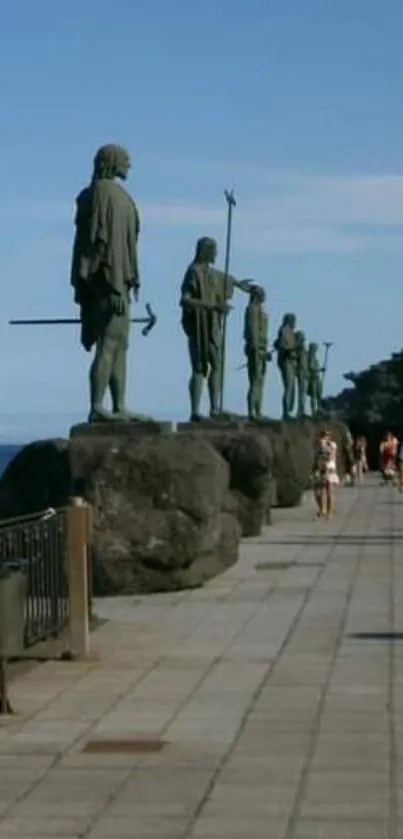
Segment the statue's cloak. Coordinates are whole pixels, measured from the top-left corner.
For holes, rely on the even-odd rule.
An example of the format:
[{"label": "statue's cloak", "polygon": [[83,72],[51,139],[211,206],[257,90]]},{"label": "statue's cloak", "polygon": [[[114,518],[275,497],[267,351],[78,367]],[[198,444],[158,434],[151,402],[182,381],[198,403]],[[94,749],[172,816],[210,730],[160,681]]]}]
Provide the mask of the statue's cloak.
[{"label": "statue's cloak", "polygon": [[96,325],[98,321],[97,312],[100,304],[111,292],[115,291],[123,295],[133,286],[139,286],[139,278],[137,252],[137,243],[140,227],[138,210],[133,200],[122,186],[110,178],[100,178],[82,190],[76,200],[75,235],[72,260],[71,281],[75,294],[75,302],[79,304],[81,309],[82,333],[81,339],[84,347],[89,351],[97,340]]}]

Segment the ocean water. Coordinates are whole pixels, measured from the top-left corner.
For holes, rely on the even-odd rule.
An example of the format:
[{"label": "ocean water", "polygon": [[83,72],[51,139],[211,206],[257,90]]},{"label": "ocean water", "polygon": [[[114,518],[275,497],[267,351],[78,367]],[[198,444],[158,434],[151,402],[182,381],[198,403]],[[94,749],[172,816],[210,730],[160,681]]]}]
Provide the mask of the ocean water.
[{"label": "ocean water", "polygon": [[22,446],[17,444],[0,444],[0,477],[8,464],[18,452]]}]

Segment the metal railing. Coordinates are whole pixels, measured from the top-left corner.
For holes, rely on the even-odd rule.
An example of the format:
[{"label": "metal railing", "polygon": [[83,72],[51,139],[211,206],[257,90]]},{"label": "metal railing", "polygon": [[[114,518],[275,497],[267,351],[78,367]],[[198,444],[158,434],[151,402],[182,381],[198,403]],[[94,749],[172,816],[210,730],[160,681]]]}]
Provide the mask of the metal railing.
[{"label": "metal railing", "polygon": [[0,572],[3,567],[20,568],[27,574],[27,592],[25,608],[24,642],[26,648],[50,637],[55,637],[68,625],[69,615],[69,598],[67,560],[68,554],[68,518],[67,509],[50,509],[39,514],[0,521]]}]

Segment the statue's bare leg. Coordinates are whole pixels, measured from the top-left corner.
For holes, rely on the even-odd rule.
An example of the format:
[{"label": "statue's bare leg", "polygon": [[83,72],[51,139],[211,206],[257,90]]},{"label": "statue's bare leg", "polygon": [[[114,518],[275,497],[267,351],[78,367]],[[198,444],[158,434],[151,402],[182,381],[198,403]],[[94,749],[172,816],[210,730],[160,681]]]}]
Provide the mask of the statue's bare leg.
[{"label": "statue's bare leg", "polygon": [[198,421],[201,419],[200,406],[202,396],[204,379],[203,374],[193,371],[189,383],[189,391],[191,407],[191,421]]},{"label": "statue's bare leg", "polygon": [[306,401],[305,388],[303,383],[298,383],[298,415],[301,419],[301,417],[305,416],[305,403]]},{"label": "statue's bare leg", "polygon": [[287,378],[285,374],[282,375],[283,383],[283,395],[282,402],[283,416],[283,420],[289,419],[289,402],[288,383]]},{"label": "statue's bare leg", "polygon": [[126,387],[127,365],[127,360],[126,351],[118,343],[115,348],[113,363],[109,384],[111,396],[113,413],[117,414],[125,410],[125,395]]},{"label": "statue's bare leg", "polygon": [[189,391],[191,411],[190,421],[199,421],[203,418],[200,413],[200,407],[203,389],[204,380],[205,376],[203,372],[199,351],[198,343],[191,338],[189,338],[188,343],[189,354],[192,371],[189,383]]},{"label": "statue's bare leg", "polygon": [[254,419],[253,393],[251,383],[249,383],[249,385],[247,395],[247,406],[248,418],[250,419]]},{"label": "statue's bare leg", "polygon": [[110,381],[111,374],[114,358],[114,342],[104,338],[97,342],[95,354],[90,371],[90,407],[89,422],[104,421],[108,421],[113,419],[113,415],[103,407],[103,400]]},{"label": "statue's bare leg", "polygon": [[221,382],[221,378],[219,370],[212,369],[209,376],[208,381],[208,386],[210,406],[210,416],[213,418],[219,415],[220,388]]},{"label": "statue's bare leg", "polygon": [[114,343],[113,360],[109,384],[111,396],[113,412],[112,419],[119,421],[127,421],[143,419],[143,417],[130,412],[126,407],[127,365],[127,356],[129,344],[129,335],[130,323],[129,316],[130,312],[128,306],[125,314],[114,320]]},{"label": "statue's bare leg", "polygon": [[264,387],[264,373],[260,371],[256,382],[255,389],[255,415],[257,419],[261,418],[262,414],[263,393]]},{"label": "statue's bare leg", "polygon": [[214,418],[219,416],[220,410],[221,380],[221,354],[220,349],[210,344],[209,351],[210,370],[208,378],[208,387],[210,407],[210,417]]},{"label": "statue's bare leg", "polygon": [[247,363],[248,383],[247,404],[248,414],[248,418],[251,420],[255,419],[256,409],[255,386],[255,381],[256,373],[253,358],[249,355]]}]

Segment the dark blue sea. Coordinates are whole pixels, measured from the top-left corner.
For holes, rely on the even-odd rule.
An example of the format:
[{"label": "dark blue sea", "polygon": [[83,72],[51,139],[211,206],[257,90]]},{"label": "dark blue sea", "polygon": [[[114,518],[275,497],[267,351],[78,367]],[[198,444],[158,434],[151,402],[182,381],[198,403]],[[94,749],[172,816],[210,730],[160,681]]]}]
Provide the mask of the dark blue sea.
[{"label": "dark blue sea", "polygon": [[17,453],[23,445],[13,444],[0,444],[0,477],[7,465]]}]

